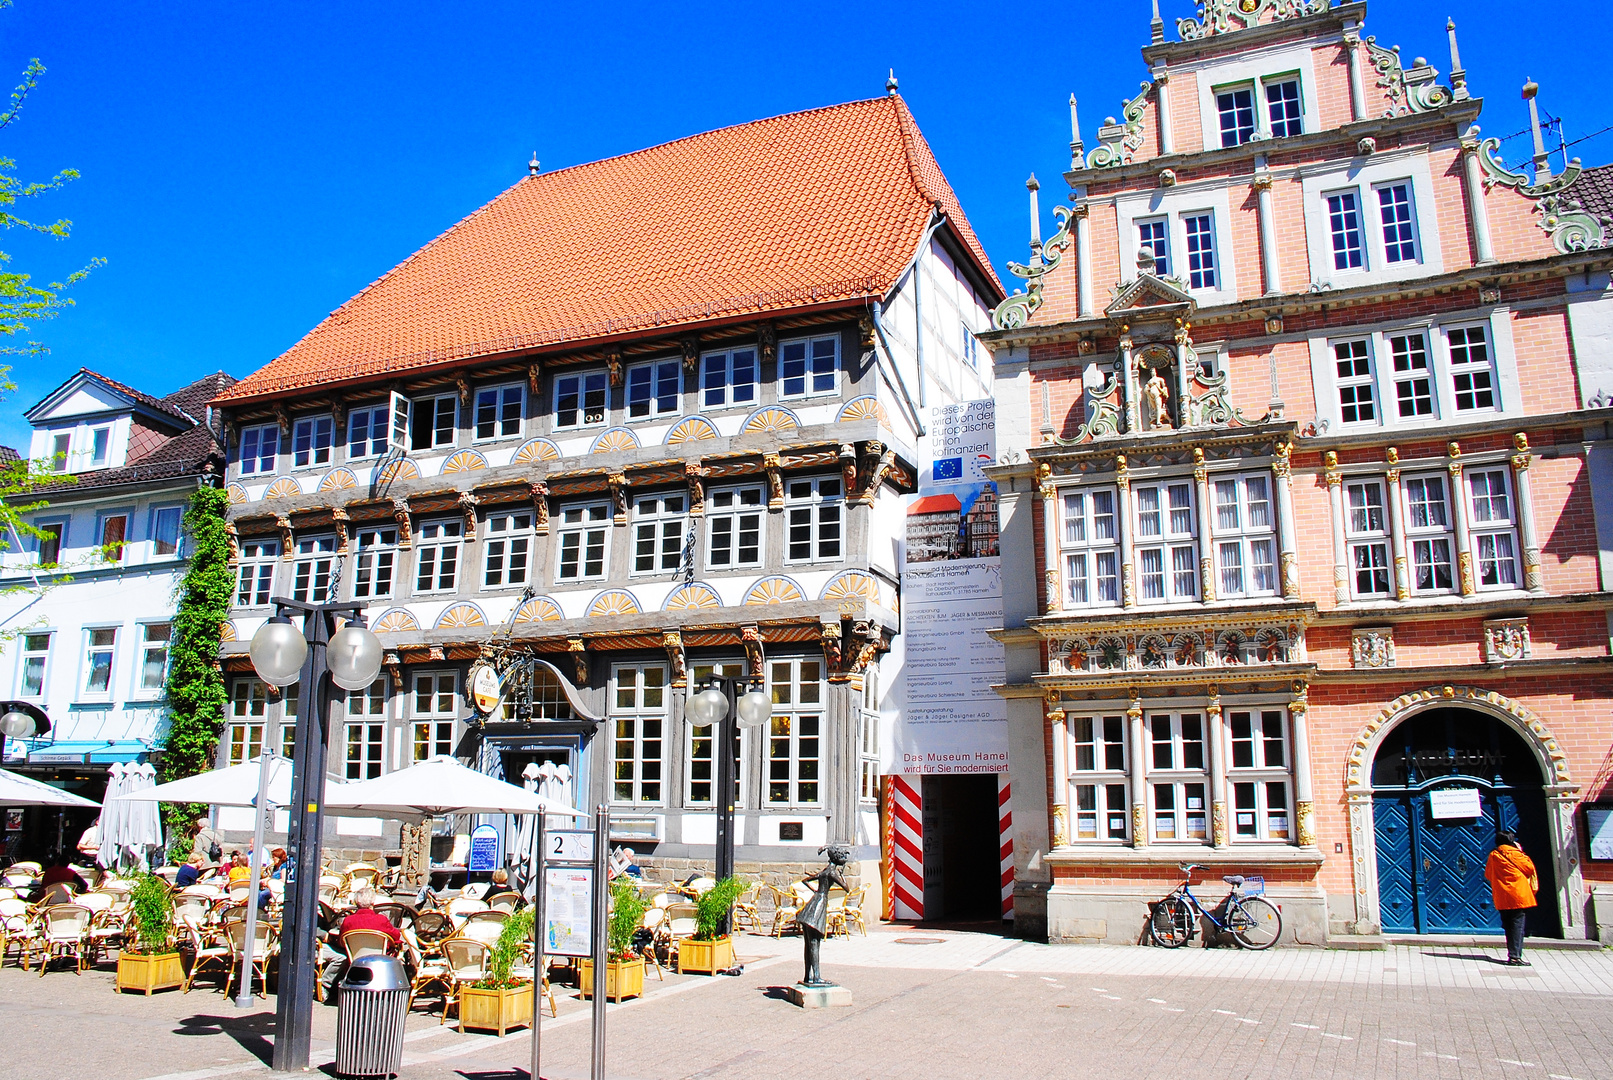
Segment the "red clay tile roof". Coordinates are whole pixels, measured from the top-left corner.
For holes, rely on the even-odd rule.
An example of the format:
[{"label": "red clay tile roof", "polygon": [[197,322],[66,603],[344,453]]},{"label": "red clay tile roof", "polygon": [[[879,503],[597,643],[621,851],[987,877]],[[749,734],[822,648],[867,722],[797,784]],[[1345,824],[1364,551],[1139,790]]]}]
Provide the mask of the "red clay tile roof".
[{"label": "red clay tile roof", "polygon": [[722,318],[829,305],[886,293],[899,280],[939,204],[982,275],[1002,295],[1002,286],[903,99],[890,96],[750,122],[613,158],[525,178],[439,236],[338,309],[280,357],[224,392],[218,401],[232,402],[562,343],[579,343]]},{"label": "red clay tile roof", "polygon": [[917,500],[910,506],[907,512],[909,516],[936,513],[959,513],[961,509],[961,503],[957,496],[952,494],[940,494],[923,497]]},{"label": "red clay tile roof", "polygon": [[[157,398],[82,366],[78,371],[71,375],[26,412],[25,416],[31,419],[35,411],[61,389],[80,375],[85,375],[98,381],[120,394],[154,412],[171,418],[177,427],[186,428],[198,422],[197,417],[185,412],[185,405],[167,398]],[[193,404],[205,411],[206,399],[188,404]]]}]

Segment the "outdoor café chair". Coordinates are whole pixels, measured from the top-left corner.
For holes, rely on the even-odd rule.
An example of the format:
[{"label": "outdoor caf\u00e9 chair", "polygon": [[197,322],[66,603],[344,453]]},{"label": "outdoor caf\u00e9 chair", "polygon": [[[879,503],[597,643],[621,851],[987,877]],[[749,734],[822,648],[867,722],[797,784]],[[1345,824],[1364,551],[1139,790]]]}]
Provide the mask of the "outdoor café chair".
[{"label": "outdoor caf\u00e9 chair", "polygon": [[10,887],[0,886],[0,899],[15,898],[17,894],[16,890]]},{"label": "outdoor caf\u00e9 chair", "polygon": [[36,907],[73,903],[76,889],[70,882],[58,882],[46,887],[36,902]]},{"label": "outdoor caf\u00e9 chair", "polygon": [[844,905],[848,895],[847,890],[838,886],[832,886],[829,891],[826,914],[827,933],[831,936],[849,936],[845,924]]},{"label": "outdoor caf\u00e9 chair", "polygon": [[459,928],[458,935],[480,941],[490,947],[495,946],[509,916],[504,912],[490,909],[469,914]]},{"label": "outdoor caf\u00e9 chair", "polygon": [[341,946],[350,962],[365,956],[390,955],[394,944],[391,936],[380,930],[357,929],[341,934]]},{"label": "outdoor caf\u00e9 chair", "polygon": [[223,988],[227,993],[233,965],[234,950],[230,945],[220,941],[211,941],[206,938],[197,924],[187,921],[180,922],[193,953],[191,964],[181,991],[188,994],[196,977],[213,969],[225,976]]},{"label": "outdoor caf\u00e9 chair", "polygon": [[751,883],[735,902],[732,910],[731,929],[736,932],[742,929],[759,932],[761,928],[760,901],[763,889],[760,881]]},{"label": "outdoor caf\u00e9 chair", "polygon": [[30,873],[36,876],[42,873],[43,869],[43,864],[37,861],[20,861],[12,864],[7,868],[7,872]]},{"label": "outdoor caf\u00e9 chair", "polygon": [[52,959],[61,959],[70,956],[74,959],[77,971],[83,971],[86,940],[93,912],[84,906],[73,903],[59,903],[44,908],[41,913],[42,932],[38,940],[41,951],[40,976],[44,975]]},{"label": "outdoor caf\u00e9 chair", "polygon": [[164,881],[172,887],[175,883],[179,868],[178,866],[162,866],[153,871],[153,874]]},{"label": "outdoor caf\u00e9 chair", "polygon": [[656,970],[658,979],[664,980],[657,949],[666,948],[670,956],[670,942],[666,935],[666,914],[665,909],[651,906],[647,908],[641,918],[640,927],[651,934],[651,939],[647,947],[642,952],[643,957],[649,960]]},{"label": "outdoor caf\u00e9 chair", "polygon": [[384,916],[395,926],[402,928],[413,923],[416,917],[416,912],[410,905],[398,902],[375,903],[374,908],[376,913]]},{"label": "outdoor caf\u00e9 chair", "polygon": [[441,941],[453,935],[453,926],[449,917],[441,911],[426,911],[416,914],[413,923],[413,930],[424,951],[431,952]]},{"label": "outdoor caf\u00e9 chair", "polygon": [[[511,968],[511,977],[517,979],[533,979],[533,966],[530,945],[528,944],[523,947],[521,958]],[[548,976],[548,958],[545,958],[544,969],[538,991],[549,1000],[551,1011],[551,1017],[557,1017],[557,1003]]]},{"label": "outdoor caf\u00e9 chair", "polygon": [[840,913],[843,932],[849,936],[850,930],[854,926],[862,935],[867,936],[867,928],[865,918],[865,905],[872,888],[871,884],[865,882],[862,886],[848,893],[844,899]]},{"label": "outdoor caf\u00e9 chair", "polygon": [[[267,968],[274,951],[274,927],[266,920],[258,920],[255,925],[254,945],[252,959],[252,973],[262,980],[265,994],[267,994]],[[226,990],[235,983],[238,971],[244,980],[250,976],[242,970],[245,960],[246,926],[245,921],[230,921],[225,924],[231,948],[230,973],[225,985]],[[246,982],[246,989],[250,992],[250,982]]]},{"label": "outdoor caf\u00e9 chair", "polygon": [[804,905],[804,901],[798,898],[793,891],[787,891],[774,886],[769,886],[774,895],[774,910],[770,932],[771,936],[778,937],[793,926],[796,917]]},{"label": "outdoor caf\u00e9 chair", "polygon": [[475,982],[487,977],[491,950],[485,943],[468,938],[454,937],[443,942],[443,956],[448,968],[448,990],[444,997],[443,1012],[440,1023],[446,1023],[446,1016],[450,1007],[457,1006],[462,988],[466,984]]},{"label": "outdoor caf\u00e9 chair", "polygon": [[697,908],[693,903],[678,903],[669,906],[665,911],[666,940],[669,946],[669,965],[676,963],[679,943],[684,939],[691,937],[698,929]]},{"label": "outdoor caf\u00e9 chair", "polygon": [[0,899],[0,965],[14,942],[18,947],[18,964],[26,970],[28,966],[29,951],[40,932],[39,925],[33,918],[26,902],[16,896]]},{"label": "outdoor caf\u00e9 chair", "polygon": [[451,986],[451,972],[446,959],[441,956],[425,956],[414,941],[410,940],[410,935],[405,931],[402,949],[406,964],[412,971],[410,991],[410,1006],[421,991],[433,985],[438,985],[446,996]]},{"label": "outdoor caf\u00e9 chair", "polygon": [[454,921],[456,926],[461,925],[468,916],[475,913],[489,910],[488,906],[480,900],[471,898],[461,895],[450,902],[448,906],[448,914]]},{"label": "outdoor caf\u00e9 chair", "polygon": [[504,890],[485,897],[484,902],[492,909],[501,910],[512,915],[521,904],[521,895],[512,890]]}]

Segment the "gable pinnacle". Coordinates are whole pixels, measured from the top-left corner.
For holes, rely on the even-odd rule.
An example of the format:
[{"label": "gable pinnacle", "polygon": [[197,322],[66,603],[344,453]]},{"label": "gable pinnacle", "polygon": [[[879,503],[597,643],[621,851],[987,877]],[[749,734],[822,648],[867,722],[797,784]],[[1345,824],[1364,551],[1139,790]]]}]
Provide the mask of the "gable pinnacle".
[{"label": "gable pinnacle", "polygon": [[539,174],[540,170],[540,163],[535,150],[532,157],[528,164],[529,176],[535,176]]},{"label": "gable pinnacle", "polygon": [[889,96],[896,96],[898,91],[898,81],[894,74],[894,70],[892,67],[889,72],[889,76],[885,85],[887,92]]}]

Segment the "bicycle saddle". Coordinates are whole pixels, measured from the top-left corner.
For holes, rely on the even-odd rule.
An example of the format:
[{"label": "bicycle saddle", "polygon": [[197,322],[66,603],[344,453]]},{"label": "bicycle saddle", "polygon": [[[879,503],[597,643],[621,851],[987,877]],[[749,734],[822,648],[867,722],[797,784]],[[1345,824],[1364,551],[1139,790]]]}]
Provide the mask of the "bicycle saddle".
[{"label": "bicycle saddle", "polygon": [[1231,875],[1222,877],[1223,882],[1227,883],[1234,886],[1242,885],[1246,879],[1242,876],[1238,875]]}]

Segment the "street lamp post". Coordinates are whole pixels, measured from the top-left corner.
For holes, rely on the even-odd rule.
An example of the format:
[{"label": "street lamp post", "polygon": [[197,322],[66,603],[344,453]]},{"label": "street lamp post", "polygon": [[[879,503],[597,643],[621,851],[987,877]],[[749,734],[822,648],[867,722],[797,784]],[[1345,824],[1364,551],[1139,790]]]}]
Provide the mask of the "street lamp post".
[{"label": "street lamp post", "polygon": [[0,701],[0,761],[4,761],[4,738],[31,739],[47,733],[51,726],[48,716],[42,709],[31,703],[23,701]]},{"label": "street lamp post", "polygon": [[[714,801],[717,811],[715,877],[719,881],[733,876],[735,851],[734,818],[738,789],[735,761],[738,749],[738,729],[761,727],[769,722],[773,709],[759,678],[713,675],[703,678],[701,688],[689,697],[685,710],[686,723],[695,728],[715,725],[712,751],[716,766]],[[727,917],[721,932],[728,933]]]},{"label": "street lamp post", "polygon": [[[326,678],[345,690],[368,686],[379,673],[383,654],[378,638],[362,624],[363,603],[307,603],[276,596],[276,615],[262,626],[251,642],[251,658],[259,677],[278,687],[299,683],[304,714],[295,726],[288,842],[290,856],[282,926],[281,972],[272,1067],[279,1072],[302,1071],[309,1066],[313,995],[319,944],[317,940],[318,890],[322,857],[322,815],[327,751]],[[347,625],[337,630],[337,616],[346,615]],[[300,613],[301,629],[286,613]]]}]

